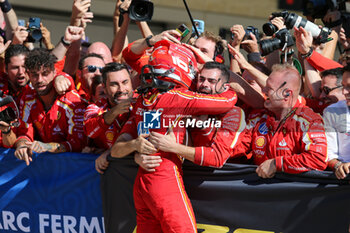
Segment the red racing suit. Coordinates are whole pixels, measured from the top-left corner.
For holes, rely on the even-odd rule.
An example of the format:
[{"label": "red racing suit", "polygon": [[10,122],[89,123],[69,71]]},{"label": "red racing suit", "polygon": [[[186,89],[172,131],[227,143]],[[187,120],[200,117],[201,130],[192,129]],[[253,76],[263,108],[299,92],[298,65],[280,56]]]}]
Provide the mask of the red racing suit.
[{"label": "red racing suit", "polygon": [[[175,233],[186,233],[197,232],[195,220],[191,204],[184,188],[182,177],[182,158],[176,154],[160,151],[156,154],[162,157],[162,162],[155,172],[148,173],[140,167],[134,185],[134,199],[137,216],[137,233],[166,233],[170,232]],[[122,130],[121,135],[125,133],[130,134],[133,138],[137,138],[141,134],[153,131],[166,135],[168,127],[173,123],[173,131],[179,143],[183,142],[186,124],[185,119],[194,115],[221,114],[228,111],[233,108],[237,98],[233,91],[226,91],[219,95],[205,95],[191,92],[183,88],[176,88],[165,93],[160,93],[156,91],[140,96],[134,106],[132,113],[132,117],[127,121]]]},{"label": "red racing suit", "polygon": [[119,115],[111,125],[106,124],[104,119],[103,114],[110,109],[107,99],[103,98],[95,104],[90,104],[87,108],[84,115],[84,130],[87,137],[94,139],[94,145],[99,148],[109,149],[114,143],[118,137],[121,130],[124,124],[128,119],[130,114],[129,112]]},{"label": "red racing suit", "polygon": [[320,71],[328,70],[329,69],[340,68],[344,67],[341,64],[337,63],[337,62],[325,57],[319,53],[315,51],[313,51],[310,57],[306,58],[306,59],[309,63],[312,66],[316,69]]},{"label": "red racing suit", "polygon": [[222,126],[217,127],[213,124],[206,128],[200,129],[195,128],[190,130],[190,134],[192,139],[193,145],[195,148],[195,158],[194,163],[195,163],[201,166],[222,167],[228,159],[232,156],[233,152],[233,148],[239,143],[239,139],[241,134],[244,130],[246,126],[245,120],[245,116],[244,111],[240,108],[235,106],[231,110],[226,113],[219,115],[213,117],[209,116],[209,119],[215,119],[215,123],[220,122]]},{"label": "red racing suit", "polygon": [[80,97],[75,90],[70,91],[63,95],[56,98],[55,102],[47,112],[46,111],[35,90],[30,90],[25,93],[21,99],[19,108],[20,112],[20,125],[17,132],[18,139],[25,138],[30,141],[37,140],[41,141],[45,143],[54,142],[60,143],[64,145],[67,151],[80,152],[86,144],[87,139],[83,130],[83,120],[85,109],[87,105]]},{"label": "red racing suit", "polygon": [[257,113],[252,113],[240,145],[236,147],[234,153],[241,153],[243,152],[247,154],[252,150],[254,163],[258,165],[269,159],[275,159],[277,171],[282,172],[295,174],[305,172],[313,169],[318,170],[324,170],[327,165],[327,144],[323,122],[319,114],[314,113],[310,108],[297,103],[288,115],[281,121],[276,121],[272,113],[266,110],[262,110]]}]

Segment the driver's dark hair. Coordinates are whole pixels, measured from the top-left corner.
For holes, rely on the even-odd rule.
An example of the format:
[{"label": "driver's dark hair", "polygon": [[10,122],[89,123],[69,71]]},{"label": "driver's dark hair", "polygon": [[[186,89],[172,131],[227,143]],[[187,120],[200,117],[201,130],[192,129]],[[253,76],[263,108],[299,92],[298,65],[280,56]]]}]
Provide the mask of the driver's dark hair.
[{"label": "driver's dark hair", "polygon": [[130,73],[126,65],[120,63],[112,62],[107,64],[106,64],[104,68],[103,67],[102,72],[103,82],[106,86],[107,78],[108,73],[112,72],[116,72],[125,69],[128,73],[130,76]]},{"label": "driver's dark hair", "polygon": [[221,72],[221,76],[220,78],[224,81],[222,82],[227,83],[229,81],[230,73],[228,69],[224,64],[217,62],[211,61],[213,62],[209,62],[205,63],[202,69],[219,69]]},{"label": "driver's dark hair", "polygon": [[57,60],[57,58],[53,55],[46,49],[42,48],[36,48],[32,50],[31,50],[27,56],[25,60],[25,67],[28,73],[29,72],[34,71],[38,71],[42,68],[40,67],[49,68],[50,71],[54,71],[55,67],[54,66]]}]

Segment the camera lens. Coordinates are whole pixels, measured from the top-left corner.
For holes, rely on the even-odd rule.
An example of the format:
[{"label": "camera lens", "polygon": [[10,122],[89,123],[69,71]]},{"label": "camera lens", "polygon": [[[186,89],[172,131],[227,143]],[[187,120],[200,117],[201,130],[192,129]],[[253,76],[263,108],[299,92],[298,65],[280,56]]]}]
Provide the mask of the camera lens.
[{"label": "camera lens", "polygon": [[0,112],[0,121],[5,121],[3,122],[9,123],[15,120],[16,118],[16,114],[14,110],[11,108],[9,107],[4,110]]},{"label": "camera lens", "polygon": [[267,24],[266,22],[263,26],[263,31],[267,36],[271,36],[278,30],[276,26],[269,22]]},{"label": "camera lens", "polygon": [[135,6],[134,11],[137,17],[143,17],[147,14],[148,10],[147,4],[146,6],[143,2],[142,2],[135,4]]},{"label": "camera lens", "polygon": [[31,32],[31,37],[36,41],[40,41],[42,37],[42,33],[40,29],[32,29]]},{"label": "camera lens", "polygon": [[130,19],[138,21],[150,21],[153,15],[153,7],[154,9],[153,3],[148,0],[133,0],[129,8],[130,15]]},{"label": "camera lens", "polygon": [[274,51],[278,49],[280,49],[281,45],[281,40],[274,38],[275,39],[271,39],[263,40],[259,42],[262,55],[263,56],[265,56]]}]

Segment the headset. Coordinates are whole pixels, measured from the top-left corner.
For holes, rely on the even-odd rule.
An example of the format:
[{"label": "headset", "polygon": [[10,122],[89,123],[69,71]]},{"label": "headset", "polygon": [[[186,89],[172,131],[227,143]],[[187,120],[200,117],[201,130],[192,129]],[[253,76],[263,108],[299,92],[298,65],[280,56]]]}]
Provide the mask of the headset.
[{"label": "headset", "polygon": [[285,98],[289,97],[290,95],[291,90],[288,90],[286,87],[282,92],[282,94],[284,97]]},{"label": "headset", "polygon": [[278,91],[286,85],[288,83],[285,81],[274,91],[273,95],[274,94],[276,93],[276,97],[277,96],[279,100],[283,100],[285,98],[289,97],[291,94],[292,90],[288,89],[289,88],[284,88],[282,91],[282,98],[278,93]]}]

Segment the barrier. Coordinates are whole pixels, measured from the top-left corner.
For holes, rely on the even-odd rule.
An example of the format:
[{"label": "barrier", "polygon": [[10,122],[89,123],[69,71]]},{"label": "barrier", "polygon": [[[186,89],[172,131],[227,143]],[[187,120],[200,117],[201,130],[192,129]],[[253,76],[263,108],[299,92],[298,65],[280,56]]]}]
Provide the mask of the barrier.
[{"label": "barrier", "polygon": [[[132,187],[137,168],[132,157],[112,160],[106,174],[100,177],[93,167],[96,155],[72,153],[54,154],[46,153],[34,156],[34,160],[28,168],[23,161],[18,161],[13,155],[13,150],[0,149],[0,232],[44,232],[75,233],[94,232],[130,233],[135,230],[135,214],[132,197]],[[204,168],[185,162],[184,169],[184,177],[185,185],[195,211],[199,233],[231,233],[288,232],[328,232],[340,233],[349,231],[350,215],[350,190],[349,179],[339,182],[331,172],[310,172],[300,175],[277,174],[274,179],[260,179],[255,173],[256,166],[249,165],[227,164],[221,169]],[[100,184],[104,191],[100,195]],[[106,224],[105,230],[103,220]]]}]

